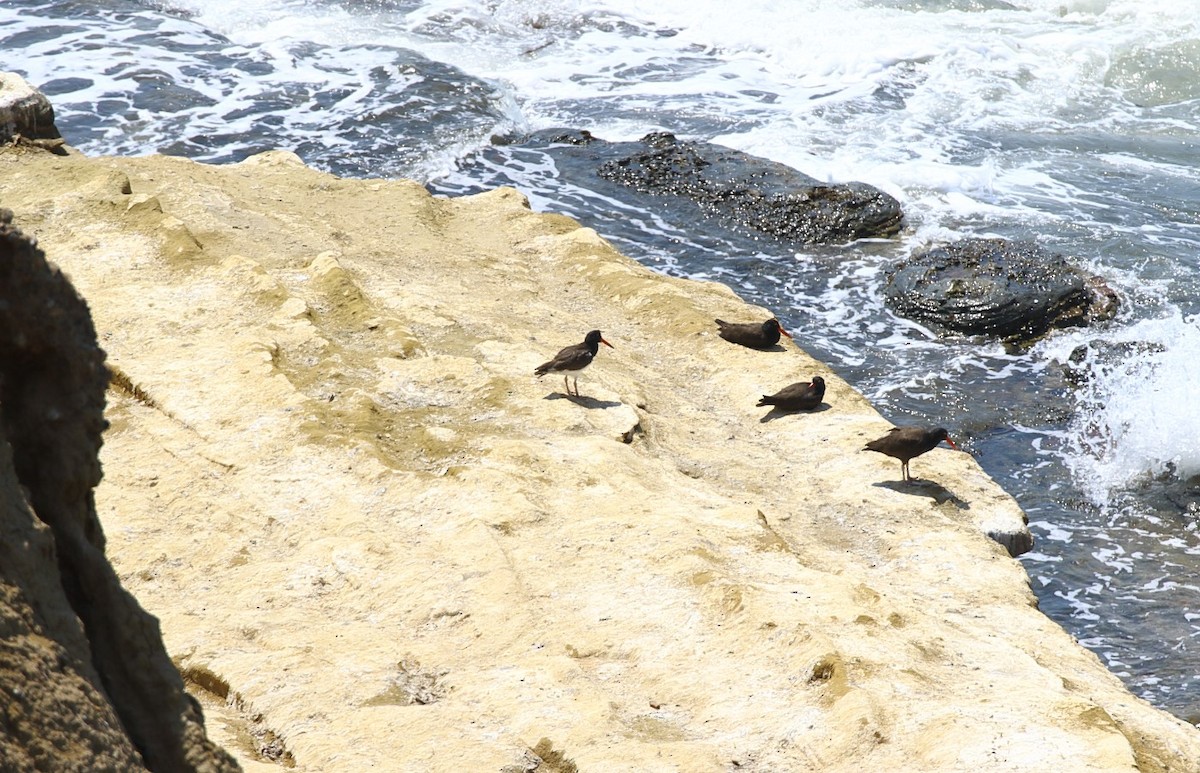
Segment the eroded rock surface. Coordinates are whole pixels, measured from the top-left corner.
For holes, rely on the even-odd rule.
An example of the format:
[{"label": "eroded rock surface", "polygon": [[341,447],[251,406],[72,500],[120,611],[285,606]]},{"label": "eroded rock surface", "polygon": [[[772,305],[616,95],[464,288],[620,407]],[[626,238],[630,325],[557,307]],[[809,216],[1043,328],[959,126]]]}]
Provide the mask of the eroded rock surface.
[{"label": "eroded rock surface", "polygon": [[144,766],[155,771],[233,771],[237,764],[205,738],[202,715],[183,689],[183,681],[166,655],[156,622],[122,587],[104,554],[104,537],[92,499],[101,477],[99,458],[108,375],[87,308],[64,276],[12,224],[12,212],[0,209],[0,482],[3,537],[0,541],[0,616],[4,618],[5,646],[0,649],[0,691],[5,692],[0,749],[3,770],[134,770]]},{"label": "eroded rock surface", "polygon": [[[538,214],[512,189],[445,201],[406,181],[335,179],[279,152],[216,168],[173,158],[90,159],[0,152],[0,194],[87,296],[115,373],[97,502],[119,576],[162,621],[166,645],[189,680],[226,712],[210,728],[242,722],[254,741],[236,749],[247,770],[271,770],[279,759],[305,771],[414,770],[748,771],[983,770],[1159,771],[1200,769],[1200,732],[1131,695],[1097,659],[1038,611],[1024,571],[985,531],[1023,528],[1021,511],[967,455],[941,447],[920,458],[925,486],[899,486],[893,460],[858,451],[889,426],[859,393],[800,351],[760,353],[719,340],[712,320],[765,318],[722,286],[661,277],[622,257],[594,232],[563,216]],[[586,399],[569,399],[533,368],[595,327],[615,346],[586,370]],[[760,423],[762,393],[814,374],[826,379],[825,410]]]},{"label": "eroded rock surface", "polygon": [[887,303],[901,315],[957,333],[998,337],[1022,344],[1033,340],[1051,329],[1081,325],[1110,318],[1117,312],[1118,297],[1101,278],[1088,275],[1061,256],[1033,244],[975,238],[966,239],[919,253],[898,265],[890,274],[884,292]]}]

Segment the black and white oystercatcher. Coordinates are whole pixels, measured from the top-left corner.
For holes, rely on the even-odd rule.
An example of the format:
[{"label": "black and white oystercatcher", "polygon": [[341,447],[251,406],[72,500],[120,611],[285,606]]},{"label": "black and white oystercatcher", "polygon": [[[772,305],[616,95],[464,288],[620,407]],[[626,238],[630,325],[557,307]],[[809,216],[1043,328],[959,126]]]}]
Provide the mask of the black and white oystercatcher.
[{"label": "black and white oystercatcher", "polygon": [[773,317],[761,323],[732,323],[719,319],[715,320],[719,328],[719,336],[724,339],[733,343],[756,349],[769,349],[779,342],[781,334],[790,338],[790,334],[785,331],[777,319]]},{"label": "black and white oystercatcher", "polygon": [[789,385],[773,395],[763,395],[757,406],[771,405],[784,411],[812,410],[821,404],[826,390],[824,379],[815,375],[809,383],[801,382]]},{"label": "black and white oystercatcher", "polygon": [[[615,348],[602,337],[601,331],[593,330],[586,334],[584,342],[564,348],[551,360],[537,367],[534,372],[539,377],[551,372],[578,371],[588,366],[597,354],[601,343],[611,348]],[[564,386],[569,396],[579,396],[577,377],[575,377],[575,390],[573,394],[567,384],[567,377],[564,373]]]},{"label": "black and white oystercatcher", "polygon": [[909,473],[909,460],[931,450],[944,440],[953,448],[958,448],[950,438],[946,429],[942,428],[904,427],[893,427],[888,434],[866,444],[863,450],[872,450],[901,460],[903,481],[907,482],[913,480]]}]

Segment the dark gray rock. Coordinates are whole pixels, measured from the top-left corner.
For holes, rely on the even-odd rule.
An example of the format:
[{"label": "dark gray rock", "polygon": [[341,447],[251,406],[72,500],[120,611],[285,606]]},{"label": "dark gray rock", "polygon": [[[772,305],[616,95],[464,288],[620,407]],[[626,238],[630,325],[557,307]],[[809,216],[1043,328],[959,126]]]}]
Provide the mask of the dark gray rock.
[{"label": "dark gray rock", "polygon": [[0,209],[0,621],[5,643],[0,655],[0,769],[74,771],[127,770],[227,772],[240,769],[234,759],[206,739],[202,714],[165,650],[157,622],[123,587],[106,557],[104,537],[92,494],[102,475],[99,459],[109,372],[87,307],[63,274],[12,223],[12,212]]},{"label": "dark gray rock", "polygon": [[682,141],[665,132],[645,136],[636,150],[622,158],[601,164],[598,175],[647,194],[683,196],[697,203],[706,212],[732,224],[771,235],[782,240],[806,244],[841,244],[863,238],[887,237],[898,232],[902,219],[901,207],[893,197],[864,183],[826,184],[784,165],[714,144]]},{"label": "dark gray rock", "polygon": [[990,239],[968,239],[917,253],[893,269],[884,292],[886,302],[898,314],[957,333],[997,337],[1017,344],[1032,341],[1051,329],[1086,324],[1114,316],[1119,303],[1116,293],[1100,278],[1086,274],[1061,255],[1047,251],[1032,243]]},{"label": "dark gray rock", "polygon": [[555,158],[558,175],[618,200],[632,202],[669,220],[687,223],[699,218],[717,223],[721,228],[756,239],[768,236],[788,245],[819,244],[842,244],[859,239],[891,236],[899,230],[902,220],[901,206],[893,197],[864,183],[826,184],[785,165],[711,143],[682,141],[667,133],[651,134],[636,142],[611,143],[580,130],[550,129],[517,139],[496,142],[542,150]]}]

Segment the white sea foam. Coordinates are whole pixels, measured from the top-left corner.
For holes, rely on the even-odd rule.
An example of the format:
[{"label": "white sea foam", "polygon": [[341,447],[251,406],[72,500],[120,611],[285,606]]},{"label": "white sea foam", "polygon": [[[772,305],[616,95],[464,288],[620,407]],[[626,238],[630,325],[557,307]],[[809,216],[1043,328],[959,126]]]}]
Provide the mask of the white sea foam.
[{"label": "white sea foam", "polygon": [[[1140,321],[1116,330],[1103,339],[1108,346],[1127,346],[1114,357],[1091,349],[1082,364],[1084,371],[1081,402],[1086,408],[1073,424],[1066,452],[1068,464],[1092,501],[1101,506],[1111,501],[1113,492],[1162,476],[1185,479],[1200,473],[1200,413],[1195,408],[1195,385],[1200,382],[1200,321],[1174,313],[1164,317]],[[1046,353],[1066,361],[1075,346],[1089,346],[1089,339],[1082,334],[1058,339]]]},{"label": "white sea foam", "polygon": [[[1060,127],[1077,130],[1081,119],[1100,125],[1121,124],[1129,115],[1118,86],[1108,82],[1109,66],[1131,52],[1183,46],[1200,38],[1195,10],[1173,0],[1028,0],[1015,9],[971,13],[937,9],[937,4],[890,4],[821,0],[723,2],[708,0],[431,0],[422,4],[307,2],[297,0],[170,0],[159,5],[192,14],[197,22],[286,62],[289,41],[313,41],[329,45],[378,44],[408,47],[496,83],[509,97],[508,124],[521,130],[578,124],[581,113],[594,116],[589,129],[608,140],[628,140],[654,130],[709,131],[706,138],[786,163],[825,181],[866,180],[901,199],[918,229],[946,221],[1006,215],[1038,219],[1040,201],[1078,201],[1082,211],[1098,205],[1018,154],[982,149],[979,136]],[[1180,78],[1200,76],[1200,66],[1176,56]],[[346,75],[370,69],[372,62],[344,62]],[[297,69],[291,78],[334,78],[324,67],[306,76]]]}]

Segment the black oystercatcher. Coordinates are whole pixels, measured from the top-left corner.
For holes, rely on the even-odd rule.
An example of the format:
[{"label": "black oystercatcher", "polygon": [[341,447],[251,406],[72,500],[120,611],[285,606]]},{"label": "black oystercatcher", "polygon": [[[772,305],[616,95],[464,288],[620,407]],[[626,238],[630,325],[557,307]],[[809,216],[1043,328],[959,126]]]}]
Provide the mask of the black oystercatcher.
[{"label": "black oystercatcher", "polygon": [[779,342],[781,334],[791,338],[790,334],[785,331],[777,319],[773,317],[761,323],[732,323],[719,319],[715,320],[719,328],[719,336],[725,340],[751,348],[758,349],[769,349]]},{"label": "black oystercatcher", "polygon": [[[593,330],[586,334],[584,342],[564,348],[551,360],[537,367],[534,372],[539,377],[549,372],[578,371],[589,365],[597,354],[601,343],[613,348],[611,344],[605,340],[599,330]],[[577,378],[575,377],[575,390],[573,394],[567,384],[567,378],[564,374],[564,386],[569,396],[579,396]]]},{"label": "black oystercatcher", "polygon": [[946,429],[942,428],[904,427],[893,427],[888,434],[867,444],[862,450],[871,450],[899,459],[902,465],[902,475],[905,482],[913,480],[909,473],[909,460],[931,450],[944,440],[953,448],[958,448],[950,438]]},{"label": "black oystercatcher", "polygon": [[820,405],[825,393],[825,383],[823,378],[819,376],[814,376],[810,383],[799,382],[788,386],[773,395],[764,395],[756,406],[772,405],[779,409],[791,411],[800,410],[811,410]]}]

